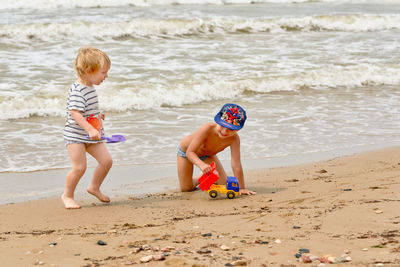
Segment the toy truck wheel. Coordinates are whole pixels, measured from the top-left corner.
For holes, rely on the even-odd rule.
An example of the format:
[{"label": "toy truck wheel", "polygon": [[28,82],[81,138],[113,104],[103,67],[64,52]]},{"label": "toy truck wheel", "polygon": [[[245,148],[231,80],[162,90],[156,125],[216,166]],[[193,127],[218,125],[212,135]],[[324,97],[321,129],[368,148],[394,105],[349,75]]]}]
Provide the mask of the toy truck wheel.
[{"label": "toy truck wheel", "polygon": [[212,198],[216,198],[218,194],[217,191],[213,190],[212,189],[209,193],[209,196]]},{"label": "toy truck wheel", "polygon": [[235,198],[235,193],[231,191],[227,192],[227,195],[228,199],[232,199]]}]

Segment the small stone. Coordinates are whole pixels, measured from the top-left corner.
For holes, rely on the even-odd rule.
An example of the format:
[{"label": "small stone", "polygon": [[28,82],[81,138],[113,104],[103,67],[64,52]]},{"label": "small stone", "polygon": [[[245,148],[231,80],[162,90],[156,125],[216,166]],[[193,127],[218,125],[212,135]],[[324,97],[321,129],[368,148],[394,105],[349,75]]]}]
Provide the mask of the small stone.
[{"label": "small stone", "polygon": [[97,244],[103,246],[107,245],[107,243],[101,240],[98,240]]},{"label": "small stone", "polygon": [[278,244],[281,244],[281,240],[280,239],[276,239],[274,242]]},{"label": "small stone", "polygon": [[384,212],[381,210],[376,210],[375,212],[376,214],[380,214]]},{"label": "small stone", "polygon": [[362,251],[368,251],[368,248],[363,248]]},{"label": "small stone", "polygon": [[206,233],[201,236],[205,237],[209,237],[212,236],[212,233]]},{"label": "small stone", "polygon": [[197,253],[202,254],[210,254],[212,251],[206,248],[204,248],[202,249],[197,251]]},{"label": "small stone", "polygon": [[38,261],[35,261],[34,265],[44,265],[45,263],[41,261],[37,260]]},{"label": "small stone", "polygon": [[48,246],[53,247],[57,245],[57,243],[56,242],[52,242],[48,244],[50,245]]},{"label": "small stone", "polygon": [[180,238],[174,241],[176,243],[187,243],[185,239],[186,238],[181,237],[183,238]]},{"label": "small stone", "polygon": [[352,191],[352,189],[350,188],[345,188],[347,189],[343,189],[343,191]]},{"label": "small stone", "polygon": [[351,257],[347,256],[342,256],[338,258],[337,261],[337,262],[341,263],[339,262],[347,262],[351,261]]},{"label": "small stone", "polygon": [[301,253],[310,253],[310,250],[305,248],[300,248],[299,251]]},{"label": "small stone", "polygon": [[293,229],[301,229],[301,227],[299,226],[293,226]]}]

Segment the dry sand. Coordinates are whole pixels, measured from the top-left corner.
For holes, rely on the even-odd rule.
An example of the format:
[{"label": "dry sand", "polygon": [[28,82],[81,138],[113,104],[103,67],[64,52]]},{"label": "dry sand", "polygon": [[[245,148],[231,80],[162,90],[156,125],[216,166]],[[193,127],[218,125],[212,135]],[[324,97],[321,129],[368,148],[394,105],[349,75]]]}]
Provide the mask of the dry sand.
[{"label": "dry sand", "polygon": [[[323,266],[322,262],[330,260],[336,262],[335,266],[400,266],[400,148],[391,148],[348,156],[311,164],[246,172],[247,187],[258,192],[256,196],[243,196],[230,200],[223,196],[213,199],[200,190],[188,193],[170,192],[137,198],[115,199],[109,204],[97,203],[95,199],[80,203],[83,207],[79,210],[65,210],[59,198],[0,205],[0,266],[30,266],[34,265],[55,266],[230,266]],[[308,249],[310,253],[299,253],[299,249]],[[315,261],[311,263],[302,263],[310,259]],[[107,245],[98,245],[99,240]],[[164,259],[156,260],[161,254]]]}]

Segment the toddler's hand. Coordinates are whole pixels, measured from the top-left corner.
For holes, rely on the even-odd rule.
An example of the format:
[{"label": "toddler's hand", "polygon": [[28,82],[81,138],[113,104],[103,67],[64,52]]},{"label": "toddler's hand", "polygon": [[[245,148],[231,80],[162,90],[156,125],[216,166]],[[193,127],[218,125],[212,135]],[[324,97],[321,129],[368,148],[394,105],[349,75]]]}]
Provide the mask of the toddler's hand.
[{"label": "toddler's hand", "polygon": [[239,191],[240,195],[255,195],[256,193],[257,192],[245,189],[240,189]]},{"label": "toddler's hand", "polygon": [[93,140],[100,140],[101,138],[100,132],[98,131],[94,128],[93,128],[89,130],[88,134],[90,139]]},{"label": "toddler's hand", "polygon": [[105,120],[105,114],[104,113],[100,113],[102,114],[100,115],[102,120]]}]

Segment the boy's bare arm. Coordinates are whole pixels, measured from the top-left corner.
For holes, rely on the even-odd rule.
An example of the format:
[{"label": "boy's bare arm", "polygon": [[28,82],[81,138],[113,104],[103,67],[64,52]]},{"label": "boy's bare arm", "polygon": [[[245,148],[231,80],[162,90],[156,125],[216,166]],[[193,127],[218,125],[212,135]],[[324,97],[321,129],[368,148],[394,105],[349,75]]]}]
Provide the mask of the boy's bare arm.
[{"label": "boy's bare arm", "polygon": [[186,151],[186,155],[189,160],[195,165],[200,168],[200,169],[203,173],[207,173],[211,171],[211,169],[210,165],[202,161],[198,156],[196,152],[198,151],[201,146],[203,146],[208,134],[210,128],[208,124],[205,124],[196,131],[193,135],[193,137]]},{"label": "boy's bare arm", "polygon": [[232,143],[230,149],[231,147],[231,165],[234,175],[238,180],[239,184],[240,194],[252,195],[257,193],[256,192],[249,190],[246,189],[245,186],[243,170],[241,162],[240,149],[240,140],[238,134],[237,137]]},{"label": "boy's bare arm", "polygon": [[85,120],[81,112],[77,110],[70,110],[70,113],[73,118],[88,134],[91,140],[100,140],[101,138],[99,131],[98,131],[91,125]]}]

